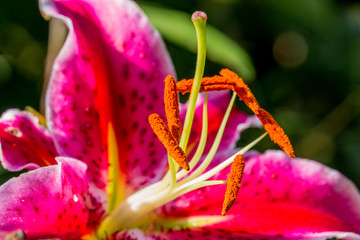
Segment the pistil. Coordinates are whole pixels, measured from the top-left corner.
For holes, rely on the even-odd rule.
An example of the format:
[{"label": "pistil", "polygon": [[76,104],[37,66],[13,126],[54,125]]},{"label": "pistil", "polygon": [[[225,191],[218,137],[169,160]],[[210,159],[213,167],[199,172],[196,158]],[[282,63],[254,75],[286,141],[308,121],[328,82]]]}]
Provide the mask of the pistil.
[{"label": "pistil", "polygon": [[194,78],[194,82],[191,93],[188,105],[188,109],[186,113],[183,130],[180,141],[180,146],[185,152],[186,150],[190,134],[193,120],[195,111],[196,103],[201,84],[201,80],[203,76],[205,64],[206,56],[206,25],[207,15],[203,12],[196,11],[192,16],[192,20],[196,30],[198,46],[197,51],[197,58],[195,74]]}]

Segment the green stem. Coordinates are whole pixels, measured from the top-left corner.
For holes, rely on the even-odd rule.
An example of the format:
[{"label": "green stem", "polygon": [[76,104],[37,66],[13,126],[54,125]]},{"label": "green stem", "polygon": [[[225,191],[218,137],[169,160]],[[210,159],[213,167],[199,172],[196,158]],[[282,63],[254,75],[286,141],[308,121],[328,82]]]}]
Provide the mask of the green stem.
[{"label": "green stem", "polygon": [[187,110],[179,146],[185,151],[186,151],[187,146],[190,134],[193,121],[196,104],[197,99],[204,71],[206,56],[206,17],[205,13],[199,14],[199,12],[195,12],[192,17],[193,23],[195,27],[197,35],[197,40],[198,44],[196,69],[192,89],[188,106],[188,110]]}]

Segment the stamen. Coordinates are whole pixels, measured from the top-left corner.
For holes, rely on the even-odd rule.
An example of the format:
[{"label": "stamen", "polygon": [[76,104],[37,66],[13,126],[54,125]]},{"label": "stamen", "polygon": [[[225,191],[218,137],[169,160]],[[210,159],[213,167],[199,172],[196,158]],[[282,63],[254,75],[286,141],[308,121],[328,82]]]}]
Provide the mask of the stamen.
[{"label": "stamen", "polygon": [[214,180],[210,181],[205,181],[197,183],[194,184],[186,188],[182,188],[180,187],[176,189],[170,194],[168,194],[166,198],[162,198],[158,201],[154,202],[151,204],[147,204],[143,206],[137,206],[140,208],[136,210],[136,214],[132,214],[128,216],[126,223],[124,226],[126,228],[131,228],[136,226],[132,226],[132,224],[142,217],[147,214],[152,210],[164,205],[165,204],[187,193],[195,190],[201,188],[208,186],[213,186],[222,184],[226,183],[226,181],[220,180]]},{"label": "stamen", "polygon": [[243,156],[239,153],[235,158],[231,166],[231,170],[229,175],[228,178],[228,182],[226,190],[224,202],[223,204],[222,215],[225,216],[228,211],[232,206],[234,204],[237,197],[238,192],[241,185],[241,181],[244,171],[245,164]]},{"label": "stamen", "polygon": [[165,147],[167,149],[168,153],[179,165],[181,167],[188,171],[190,170],[186,155],[185,154],[181,147],[179,146],[178,142],[171,133],[169,129],[165,124],[162,118],[157,114],[151,114],[148,119],[151,126],[154,132]]},{"label": "stamen", "polygon": [[[269,113],[260,107],[255,97],[249,88],[244,82],[237,74],[233,72],[228,69],[222,69],[220,72],[221,76],[208,77],[202,78],[200,90],[201,91],[228,90],[232,90],[236,92],[236,93],[255,114],[259,118],[263,125],[265,130],[269,133],[270,138],[276,143],[278,144],[280,148],[288,154],[291,158],[295,157],[293,148],[291,144],[289,139],[283,130],[277,123]],[[191,87],[193,82],[193,78],[189,80],[182,80],[177,83],[177,87],[179,92],[184,93],[191,91]]]},{"label": "stamen", "polygon": [[[207,140],[208,125],[207,106],[207,97],[208,93],[206,91],[204,95],[203,110],[203,115],[202,130],[200,139],[197,149],[190,162],[190,168],[193,169],[199,161],[201,157],[203,154]],[[182,170],[178,172],[176,176],[176,179],[180,179],[184,177],[184,176],[188,174],[188,172]]]},{"label": "stamen", "polygon": [[249,88],[244,82],[237,74],[233,72],[228,69],[221,69],[220,74],[224,77],[229,79],[233,79],[236,83],[235,92],[237,93],[241,100],[243,100],[248,107],[256,114],[259,111],[260,107],[255,97]]},{"label": "stamen", "polygon": [[235,89],[236,93],[239,95],[240,99],[244,101],[247,106],[251,109],[260,120],[263,124],[264,128],[269,134],[270,138],[276,143],[278,144],[280,148],[288,154],[291,158],[295,157],[293,148],[291,144],[289,139],[283,130],[277,123],[269,113],[260,107],[254,96],[249,88],[238,75],[231,71],[227,69],[221,69],[220,74],[224,77],[233,79],[237,82]]},{"label": "stamen", "polygon": [[167,76],[165,80],[164,100],[166,117],[170,131],[176,140],[178,141],[180,140],[181,130],[181,125],[179,111],[179,102],[178,95],[176,87],[176,83],[173,77],[171,76]]},{"label": "stamen", "polygon": [[[236,83],[234,80],[222,77],[223,76],[214,75],[216,76],[210,77],[206,77],[202,78],[201,83],[200,92],[210,91],[219,90],[234,90],[236,85]],[[190,92],[191,92],[192,85],[194,80],[193,79],[189,79],[189,80],[184,79],[176,83],[177,90],[183,94]]]},{"label": "stamen", "polygon": [[202,162],[188,177],[180,181],[180,184],[183,184],[197,177],[203,173],[210,164],[214,157],[217,151],[221,141],[227,122],[232,109],[236,98],[236,94],[234,92],[233,95],[228,106],[216,136],[212,145],[204,160]]},{"label": "stamen", "polygon": [[182,186],[181,187],[181,188],[185,188],[199,182],[205,181],[212,177],[219,172],[228,166],[233,162],[235,157],[239,154],[243,155],[245,153],[249,150],[260,141],[269,133],[266,132],[240,150],[235,154],[222,162],[216,166],[197,177],[183,184],[179,184],[182,182],[177,183]]},{"label": "stamen", "polygon": [[[238,75],[228,69],[224,69],[219,73],[224,76],[206,77],[202,78],[200,92],[208,91],[212,91],[231,90],[237,93],[241,100],[243,100],[251,110],[256,114],[260,107],[254,96],[249,88]],[[193,79],[185,80],[185,79],[178,82],[177,85],[178,91],[184,94],[190,92],[193,81]]]},{"label": "stamen", "polygon": [[283,129],[279,126],[272,116],[265,110],[261,108],[260,108],[258,112],[256,115],[260,120],[261,121],[264,128],[269,134],[271,140],[278,144],[280,148],[292,158],[294,158],[295,157],[293,148],[288,137],[285,133]]},{"label": "stamen", "polygon": [[[222,90],[227,89],[235,91],[236,93],[255,114],[259,118],[263,125],[265,130],[269,133],[270,138],[276,143],[278,144],[280,148],[288,154],[291,158],[295,157],[293,148],[291,144],[289,139],[283,130],[277,123],[269,113],[260,107],[255,97],[249,88],[244,82],[237,74],[233,72],[228,69],[223,69],[219,72],[222,76],[218,76],[207,78],[203,78],[201,84],[200,90],[204,90],[208,91],[215,90]],[[185,93],[191,89],[192,79],[188,80],[183,80],[177,83],[178,91],[184,93]]]}]

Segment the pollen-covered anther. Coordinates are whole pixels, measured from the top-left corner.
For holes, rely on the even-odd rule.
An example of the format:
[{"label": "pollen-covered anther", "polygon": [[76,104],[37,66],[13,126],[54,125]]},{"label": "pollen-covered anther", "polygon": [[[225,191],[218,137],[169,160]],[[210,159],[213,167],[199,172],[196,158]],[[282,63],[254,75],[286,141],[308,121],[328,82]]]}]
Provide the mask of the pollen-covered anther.
[{"label": "pollen-covered anther", "polygon": [[256,114],[259,111],[260,107],[255,97],[248,86],[244,83],[243,79],[241,78],[235,73],[228,69],[223,69],[220,71],[220,75],[224,77],[224,78],[231,79],[236,82],[235,91],[242,101],[244,101],[247,106]]},{"label": "pollen-covered anther", "polygon": [[148,119],[151,126],[154,132],[165,147],[167,149],[168,153],[175,161],[178,165],[188,171],[190,170],[186,155],[182,149],[179,145],[178,142],[172,134],[169,129],[166,125],[161,117],[157,114],[151,114]]},{"label": "pollen-covered anther", "polygon": [[263,109],[261,107],[256,115],[260,120],[261,121],[264,128],[269,134],[271,140],[278,144],[280,148],[292,158],[294,158],[295,157],[293,148],[288,137],[283,130],[269,113],[265,110]]},{"label": "pollen-covered anther", "polygon": [[[210,91],[231,90],[235,90],[236,83],[234,80],[225,78],[221,76],[216,75],[212,77],[203,77],[201,81],[200,92]],[[183,79],[176,84],[177,90],[183,94],[191,92],[192,87],[194,79],[188,79],[190,80]]]},{"label": "pollen-covered anther", "polygon": [[164,98],[165,110],[168,126],[169,127],[170,131],[176,140],[178,141],[180,140],[181,132],[181,125],[179,111],[179,99],[175,81],[173,77],[169,75],[170,76],[167,76],[165,80]]},{"label": "pollen-covered anther", "polygon": [[236,199],[238,194],[239,189],[241,185],[241,182],[244,171],[245,165],[244,159],[242,155],[238,154],[234,159],[233,163],[232,164],[230,173],[228,177],[228,181],[226,190],[225,197],[223,204],[222,215],[226,215],[226,214],[235,202]]}]

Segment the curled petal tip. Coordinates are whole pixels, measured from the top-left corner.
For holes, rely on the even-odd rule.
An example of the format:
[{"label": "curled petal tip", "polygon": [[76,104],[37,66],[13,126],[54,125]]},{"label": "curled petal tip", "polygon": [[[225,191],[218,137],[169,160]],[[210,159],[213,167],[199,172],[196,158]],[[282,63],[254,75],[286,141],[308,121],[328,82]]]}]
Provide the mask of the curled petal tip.
[{"label": "curled petal tip", "polygon": [[195,11],[192,15],[191,20],[194,21],[199,18],[203,20],[207,20],[207,16],[205,12],[199,11]]}]

